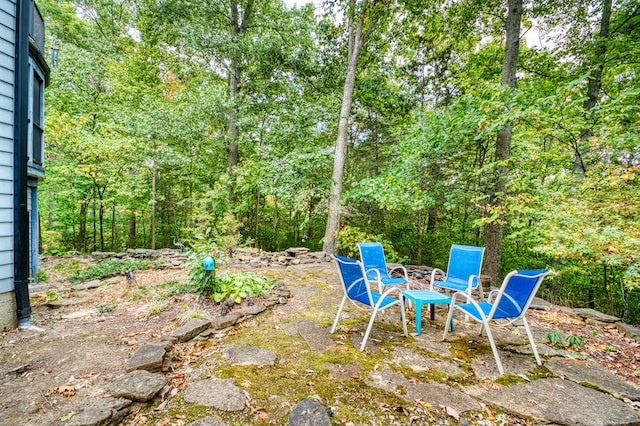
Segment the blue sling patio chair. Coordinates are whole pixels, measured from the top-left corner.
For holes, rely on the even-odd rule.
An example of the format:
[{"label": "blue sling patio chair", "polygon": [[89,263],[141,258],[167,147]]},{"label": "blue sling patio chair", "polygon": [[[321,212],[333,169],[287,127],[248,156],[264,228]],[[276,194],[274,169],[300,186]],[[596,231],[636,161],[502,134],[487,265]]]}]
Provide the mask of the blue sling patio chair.
[{"label": "blue sling patio chair", "polygon": [[537,364],[541,366],[541,361],[530,329],[525,316],[527,310],[544,278],[549,274],[550,270],[516,270],[509,273],[504,279],[500,289],[492,290],[489,294],[486,302],[476,302],[465,292],[456,292],[452,297],[444,333],[442,340],[446,340],[449,330],[449,325],[456,310],[463,312],[466,316],[481,323],[480,336],[485,329],[491,346],[500,374],[505,374],[489,325],[504,326],[512,324],[518,320],[522,320],[536,360]]},{"label": "blue sling patio chair", "polygon": [[[386,262],[383,248],[381,243],[377,242],[362,242],[358,244],[361,260],[365,271],[366,277],[370,284],[375,282],[379,287],[379,291],[382,292],[385,286],[393,285],[404,286],[406,290],[409,290],[409,283],[407,269],[401,265],[389,269]],[[393,273],[396,272],[402,275],[401,277],[392,277]]]},{"label": "blue sling patio chair", "polygon": [[[370,320],[360,347],[361,352],[365,348],[373,323],[377,313],[392,306],[399,306],[405,336],[408,336],[404,306],[401,289],[396,287],[392,287],[381,293],[371,290],[369,283],[365,278],[363,266],[359,261],[345,257],[336,255],[330,256],[336,263],[342,285],[344,291],[344,295],[339,307],[338,311],[331,329],[331,333],[335,332],[342,311],[347,300],[351,301],[356,307],[365,309],[372,310]],[[392,293],[397,293],[398,297],[390,297]]]},{"label": "blue sling patio chair", "polygon": [[[470,297],[473,290],[478,289],[482,299],[484,296],[482,288],[480,284],[480,276],[484,252],[484,247],[460,245],[455,244],[451,246],[448,264],[446,273],[440,269],[434,268],[431,275],[430,290],[434,290],[434,286],[454,291],[465,291]],[[442,282],[435,279],[437,273],[443,274],[445,278]]]}]

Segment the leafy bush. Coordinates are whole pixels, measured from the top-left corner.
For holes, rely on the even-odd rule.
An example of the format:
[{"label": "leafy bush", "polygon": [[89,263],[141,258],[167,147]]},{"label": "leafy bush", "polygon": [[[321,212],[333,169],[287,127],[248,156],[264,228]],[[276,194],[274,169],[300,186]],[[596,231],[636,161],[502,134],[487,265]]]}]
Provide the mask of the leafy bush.
[{"label": "leafy bush", "polygon": [[206,257],[209,256],[208,252],[192,252],[186,262],[186,264],[189,269],[188,278],[189,276],[189,284],[194,287],[196,292],[201,295],[208,297],[214,293],[215,279],[215,268],[210,274],[206,274],[203,262]]},{"label": "leafy bush", "polygon": [[394,248],[392,243],[380,235],[368,234],[355,227],[343,226],[338,235],[338,241],[337,248],[339,253],[346,256],[354,258],[359,258],[359,251],[357,243],[362,242],[380,242],[384,249],[386,261],[390,263],[404,263],[407,261],[407,257],[400,258],[398,254]]},{"label": "leafy bush", "polygon": [[123,274],[128,269],[143,269],[157,262],[145,259],[125,259],[121,260],[118,259],[114,260],[109,260],[100,262],[94,266],[82,270],[78,270],[73,273],[69,279],[72,282],[91,279],[96,279]]},{"label": "leafy bush", "polygon": [[49,279],[49,277],[45,270],[40,270],[36,272],[35,277],[37,282],[47,282]]},{"label": "leafy bush", "polygon": [[569,335],[565,336],[562,332],[558,331],[554,331],[547,335],[547,339],[551,346],[558,348],[566,348],[575,347],[576,349],[580,349],[584,342],[583,338],[579,336],[573,335]]},{"label": "leafy bush", "polygon": [[118,305],[114,302],[104,302],[96,305],[96,309],[101,313],[109,313],[115,310],[117,306]]},{"label": "leafy bush", "polygon": [[212,237],[209,229],[205,234],[198,236],[200,243],[194,245],[194,250],[191,254],[186,263],[189,270],[189,285],[193,286],[198,294],[206,297],[210,297],[214,302],[218,303],[229,298],[233,299],[236,303],[240,303],[245,297],[257,297],[262,295],[267,290],[274,286],[266,277],[247,272],[248,273],[226,273],[216,276],[216,268],[209,274],[206,273],[203,262],[206,257],[216,252],[216,244],[212,242]]},{"label": "leafy bush", "polygon": [[220,302],[229,298],[233,299],[236,303],[240,303],[245,297],[256,297],[260,296],[269,289],[273,287],[273,283],[269,281],[266,277],[248,272],[240,273],[224,273],[215,279],[214,291],[211,297],[216,302]]},{"label": "leafy bush", "polygon": [[64,293],[65,292],[59,291],[46,290],[45,297],[46,302],[52,302],[60,299]]}]

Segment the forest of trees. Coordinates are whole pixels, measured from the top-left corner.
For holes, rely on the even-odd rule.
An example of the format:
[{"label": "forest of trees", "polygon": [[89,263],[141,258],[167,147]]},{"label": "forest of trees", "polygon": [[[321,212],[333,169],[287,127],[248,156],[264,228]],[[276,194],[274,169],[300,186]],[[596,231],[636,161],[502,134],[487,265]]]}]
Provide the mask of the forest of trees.
[{"label": "forest of trees", "polygon": [[172,247],[172,235],[193,248],[207,238],[224,251],[245,245],[275,252],[295,245],[331,252],[363,239],[378,239],[403,262],[445,267],[451,243],[487,246],[485,272],[497,281],[509,270],[548,267],[557,272],[540,291],[548,300],[572,306],[592,307],[640,323],[640,4],[633,0],[457,1],[330,0],[322,3],[291,6],[279,0],[37,0],[46,22],[51,81],[46,93],[46,177],[40,188],[42,251],[47,254]]}]

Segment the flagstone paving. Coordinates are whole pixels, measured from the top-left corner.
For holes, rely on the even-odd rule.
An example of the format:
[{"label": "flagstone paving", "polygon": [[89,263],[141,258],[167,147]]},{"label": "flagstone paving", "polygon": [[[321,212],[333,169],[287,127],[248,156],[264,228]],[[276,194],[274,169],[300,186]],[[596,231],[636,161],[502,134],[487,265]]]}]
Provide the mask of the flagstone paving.
[{"label": "flagstone paving", "polygon": [[[289,265],[276,299],[264,313],[259,309],[234,312],[233,319],[193,320],[179,328],[158,332],[157,339],[139,347],[122,366],[122,376],[105,386],[107,393],[98,394],[91,402],[60,424],[78,426],[131,423],[132,416],[154,418],[154,412],[167,413],[168,423],[193,426],[251,424],[327,425],[332,424],[355,425],[338,405],[341,398],[340,383],[348,383],[357,388],[361,399],[383,398],[378,406],[351,404],[352,414],[376,424],[467,424],[490,425],[501,423],[583,425],[640,425],[640,390],[590,361],[566,358],[572,353],[545,346],[548,329],[531,324],[544,367],[536,364],[522,327],[512,327],[494,333],[506,374],[500,377],[486,337],[478,335],[479,326],[456,317],[456,330],[447,341],[441,341],[446,311],[439,307],[435,321],[425,319],[421,335],[403,336],[397,312],[380,312],[360,361],[344,363],[320,361],[359,347],[369,317],[367,312],[347,307],[334,335],[329,330],[342,295],[332,263]],[[280,420],[268,417],[273,407],[265,404],[256,407],[249,382],[284,365],[283,375],[271,379],[293,384],[288,375],[305,375],[308,379],[303,390],[280,389],[281,394],[307,394],[304,398],[283,403],[281,395],[273,395],[269,400],[287,407],[289,415]],[[172,365],[172,360],[181,356],[177,345],[183,348],[197,340],[202,343],[188,363]],[[257,327],[254,337],[249,324],[234,331],[233,326],[259,314],[274,336],[265,336],[265,327]],[[318,366],[303,372],[295,371],[296,360],[302,356],[319,360]],[[262,347],[261,342],[287,336],[287,347]],[[243,379],[223,377],[221,370],[231,368],[243,369]],[[323,385],[336,388],[332,398],[321,397],[315,387]],[[181,380],[182,386],[164,385],[168,379]],[[148,372],[158,370],[161,365],[164,374]],[[416,331],[412,320],[408,331]],[[376,359],[374,366],[367,359]]]}]

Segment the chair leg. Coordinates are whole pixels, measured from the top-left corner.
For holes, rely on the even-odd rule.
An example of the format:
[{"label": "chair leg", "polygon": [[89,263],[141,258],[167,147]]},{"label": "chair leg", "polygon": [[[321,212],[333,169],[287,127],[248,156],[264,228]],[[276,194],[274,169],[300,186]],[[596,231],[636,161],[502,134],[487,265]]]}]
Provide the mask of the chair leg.
[{"label": "chair leg", "polygon": [[448,314],[447,319],[445,323],[445,328],[443,336],[443,340],[446,340],[448,333],[450,325],[453,324],[453,315],[454,305],[450,305]]},{"label": "chair leg", "polygon": [[335,332],[340,316],[347,298],[348,297],[344,296],[341,303],[330,332],[332,334]]},{"label": "chair leg", "polygon": [[401,295],[400,300],[401,320],[403,324],[403,329],[405,337],[408,337],[407,323],[406,318],[405,307],[404,303],[404,299]]},{"label": "chair leg", "polygon": [[527,321],[525,317],[523,315],[522,320],[528,337],[531,345],[534,356],[538,365],[542,365],[541,360],[538,353],[533,337],[532,333],[530,329]]},{"label": "chair leg", "polygon": [[364,350],[366,346],[366,342],[368,338],[374,322],[376,315],[378,311],[378,306],[376,306],[373,311],[367,328],[360,347],[360,351]]},{"label": "chair leg", "polygon": [[487,334],[492,350],[500,375],[504,374],[504,370],[500,360],[496,345],[494,340],[490,329],[488,325],[485,327]]}]

